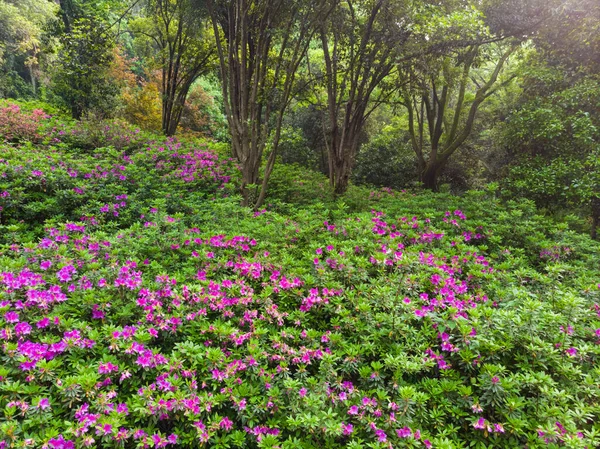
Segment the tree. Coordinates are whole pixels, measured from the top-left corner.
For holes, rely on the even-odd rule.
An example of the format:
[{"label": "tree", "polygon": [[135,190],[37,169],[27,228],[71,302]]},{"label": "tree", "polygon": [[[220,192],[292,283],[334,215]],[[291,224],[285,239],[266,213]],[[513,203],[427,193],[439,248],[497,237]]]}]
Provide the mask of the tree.
[{"label": "tree", "polygon": [[52,89],[70,110],[73,118],[80,119],[84,113],[92,110],[103,115],[110,115],[115,108],[115,101],[119,89],[109,81],[108,74],[109,65],[113,57],[114,40],[107,30],[105,24],[92,18],[82,18],[71,22],[71,31],[61,36],[62,48],[60,52],[59,63],[54,72]]},{"label": "tree", "polygon": [[[436,190],[438,177],[450,158],[470,136],[478,110],[482,103],[500,88],[512,80],[513,75],[498,83],[502,71],[509,58],[519,47],[519,42],[507,45],[501,45],[497,56],[491,52],[492,46],[472,45],[453,55],[426,59],[417,63],[406,65],[402,68],[402,76],[405,82],[403,90],[403,102],[408,111],[409,132],[413,149],[418,159],[420,180],[426,189]],[[479,70],[475,70],[475,65],[484,65]],[[487,67],[483,58],[490,58]]]},{"label": "tree", "polygon": [[410,36],[408,29],[400,24],[401,13],[399,3],[388,0],[365,1],[357,0],[344,0],[328,19],[321,22],[320,35],[324,61],[324,67],[322,77],[326,97],[328,148],[328,165],[330,182],[336,194],[344,193],[347,188],[351,172],[359,146],[362,129],[367,119],[376,107],[387,98],[392,90],[389,85],[382,89],[383,82],[395,67],[397,50]]},{"label": "tree", "polygon": [[[221,75],[225,111],[230,129],[233,155],[241,165],[242,179],[241,191],[244,205],[259,207],[264,201],[269,178],[274,166],[278,148],[284,114],[289,105],[296,83],[296,73],[317,28],[318,20],[327,15],[331,7],[326,0],[208,0],[207,4],[214,28]],[[260,169],[267,144],[271,148],[260,180]],[[249,186],[256,186],[260,183],[259,187],[252,193]]]},{"label": "tree", "polygon": [[477,42],[484,29],[479,12],[459,0],[437,3],[382,0],[344,0],[328,20],[322,21],[321,36],[324,64],[322,77],[327,105],[327,125],[330,181],[336,194],[346,191],[365,124],[376,108],[392,99],[400,86],[391,76],[401,64],[426,55],[446,54],[454,48],[461,48]]},{"label": "tree", "polygon": [[533,199],[539,207],[558,214],[575,213],[587,218],[591,235],[596,239],[600,218],[600,85],[597,74],[600,66],[600,5],[596,0],[564,0],[557,6],[554,0],[548,0],[553,6],[539,25],[536,33],[532,33],[532,44],[517,83],[518,94],[506,107],[507,112],[503,120],[498,120],[494,131],[494,151],[502,155],[503,170],[499,170],[504,193],[509,197],[521,196]]},{"label": "tree", "polygon": [[15,80],[9,82],[8,78],[14,76],[30,83],[31,91],[35,96],[37,89],[37,77],[36,70],[39,64],[39,56],[42,45],[42,37],[44,33],[44,27],[54,20],[57,9],[56,5],[46,0],[0,0],[0,94],[13,94]]},{"label": "tree", "polygon": [[161,72],[162,116],[162,130],[168,136],[174,135],[178,127],[188,94],[192,85],[198,78],[214,69],[215,46],[206,17],[206,11],[193,0],[146,0],[145,7],[146,17],[140,18],[131,23],[131,28],[134,34],[149,39],[149,50],[151,57],[157,64]]},{"label": "tree", "polygon": [[554,213],[578,213],[589,218],[591,236],[597,239],[597,229],[600,223],[600,82],[596,76],[589,76],[573,81],[568,71],[544,65],[544,61],[535,61],[542,55],[534,53],[520,82],[522,88],[519,101],[511,105],[513,110],[505,122],[498,124],[497,145],[506,149],[508,162],[502,177],[504,191],[506,195],[527,197],[535,201],[538,206]]},{"label": "tree", "polygon": [[62,27],[56,30],[61,46],[57,63],[53,69],[52,90],[71,111],[73,117],[79,120],[85,112],[93,111],[102,115],[112,115],[116,107],[116,99],[119,89],[112,83],[108,74],[119,32],[118,26],[140,0],[132,0],[130,4],[125,4],[126,0],[99,0],[92,2],[81,0],[60,0],[60,15],[62,19]]}]

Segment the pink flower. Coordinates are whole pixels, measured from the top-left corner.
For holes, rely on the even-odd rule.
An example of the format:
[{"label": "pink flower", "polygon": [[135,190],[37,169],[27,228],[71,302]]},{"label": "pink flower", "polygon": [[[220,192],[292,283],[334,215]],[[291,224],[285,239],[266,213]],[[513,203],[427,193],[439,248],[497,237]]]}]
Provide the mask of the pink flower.
[{"label": "pink flower", "polygon": [[49,409],[50,407],[49,399],[47,398],[41,398],[37,406],[39,409],[44,410]]},{"label": "pink flower", "polygon": [[342,428],[342,431],[343,435],[349,435],[353,433],[353,425],[350,423],[347,424],[342,422],[341,424]]},{"label": "pink flower", "polygon": [[407,438],[411,436],[412,436],[412,432],[410,428],[406,426],[401,429],[397,429],[396,432],[399,438]]},{"label": "pink flower", "polygon": [[348,411],[348,414],[353,415],[357,415],[359,411],[358,406],[354,405],[353,406],[352,405]]},{"label": "pink flower", "polygon": [[303,398],[304,397],[305,397],[307,393],[307,389],[305,388],[301,388],[299,391],[299,396]]},{"label": "pink flower", "polygon": [[8,311],[4,316],[5,321],[8,323],[14,323],[19,322],[19,316],[18,312],[12,311]]},{"label": "pink flower", "polygon": [[32,328],[27,322],[19,322],[15,327],[15,331],[16,335],[20,336],[22,335],[26,335],[30,333]]},{"label": "pink flower", "polygon": [[376,436],[378,437],[378,441],[381,442],[386,442],[387,440],[387,436],[384,431],[380,429],[376,429],[375,432]]},{"label": "pink flower", "polygon": [[68,282],[72,280],[72,276],[76,273],[76,269],[71,265],[67,265],[62,268],[58,271],[56,275],[58,280],[63,283],[64,283]]},{"label": "pink flower", "polygon": [[48,445],[53,449],[75,449],[75,446],[73,442],[69,440],[65,440],[63,436],[59,435],[57,438],[53,438],[48,441]]},{"label": "pink flower", "polygon": [[566,352],[569,356],[573,357],[577,355],[578,351],[576,348],[572,347],[570,347],[570,348],[566,350]]},{"label": "pink flower", "polygon": [[36,323],[36,327],[40,329],[47,327],[49,325],[50,321],[48,317],[44,317],[44,318],[40,320]]},{"label": "pink flower", "polygon": [[120,370],[119,369],[118,365],[115,365],[110,362],[106,362],[108,363],[102,363],[99,365],[98,372],[100,374],[109,374],[114,371],[114,372],[118,372]]},{"label": "pink flower", "polygon": [[219,423],[219,426],[223,429],[224,429],[228,431],[232,429],[233,423],[228,417],[224,417]]},{"label": "pink flower", "polygon": [[473,427],[476,429],[484,429],[485,425],[485,419],[483,418],[479,418],[476,423],[473,424]]}]

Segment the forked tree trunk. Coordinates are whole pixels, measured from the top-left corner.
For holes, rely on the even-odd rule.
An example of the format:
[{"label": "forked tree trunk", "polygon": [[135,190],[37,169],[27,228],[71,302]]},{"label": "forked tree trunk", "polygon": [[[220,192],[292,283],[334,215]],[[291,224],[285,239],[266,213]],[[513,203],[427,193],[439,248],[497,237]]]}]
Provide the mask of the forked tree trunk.
[{"label": "forked tree trunk", "polygon": [[[208,0],[207,5],[213,26],[221,75],[224,107],[232,139],[232,153],[240,165],[242,177],[241,188],[242,204],[256,209],[264,203],[269,178],[274,167],[284,115],[291,100],[297,70],[306,52],[320,20],[329,14],[331,7],[326,0],[313,1],[267,0],[231,0],[220,3]],[[271,150],[261,177],[259,169],[269,142]],[[256,185],[256,189],[249,189],[250,185]]]},{"label": "forked tree trunk", "polygon": [[495,87],[495,84],[502,69],[509,56],[517,50],[518,45],[513,45],[500,57],[490,78],[476,90],[474,97],[468,109],[465,122],[461,125],[462,118],[466,109],[465,98],[470,71],[474,60],[479,51],[479,46],[475,46],[467,51],[465,58],[457,60],[457,67],[463,64],[463,72],[458,84],[458,90],[454,107],[451,107],[450,74],[444,69],[440,73],[426,77],[421,74],[411,73],[405,79],[416,78],[420,75],[424,78],[417,82],[415,93],[405,93],[404,104],[407,108],[411,144],[419,162],[420,180],[424,188],[437,192],[438,184],[438,177],[450,158],[470,136],[478,109],[484,101],[501,87],[509,83],[512,77]]}]

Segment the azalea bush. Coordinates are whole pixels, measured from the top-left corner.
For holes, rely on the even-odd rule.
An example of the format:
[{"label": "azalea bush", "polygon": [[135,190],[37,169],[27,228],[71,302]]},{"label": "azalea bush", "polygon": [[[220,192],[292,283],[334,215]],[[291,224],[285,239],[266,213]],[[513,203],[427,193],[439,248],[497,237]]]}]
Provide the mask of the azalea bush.
[{"label": "azalea bush", "polygon": [[112,119],[98,120],[93,117],[90,117],[64,129],[60,129],[54,130],[54,134],[55,142],[62,142],[71,147],[90,151],[94,151],[97,148],[108,147],[112,147],[120,151],[124,151],[130,153],[158,140],[156,135],[145,131],[140,130],[140,128],[120,119]]},{"label": "azalea bush", "polygon": [[18,104],[4,101],[0,103],[0,141],[14,142],[25,141],[40,142],[44,136],[44,128],[50,116],[41,109],[34,109],[30,111],[25,110]]},{"label": "azalea bush", "polygon": [[125,152],[110,146],[79,150],[66,144],[2,146],[0,170],[0,448],[37,447],[52,448],[343,448],[588,448],[600,445],[600,368],[600,244],[538,214],[532,201],[500,203],[493,188],[457,196],[352,187],[347,196],[334,198],[322,183],[317,200],[310,201],[310,183],[321,177],[291,166],[274,172],[272,194],[264,210],[253,211],[240,207],[236,194],[239,173],[234,163],[202,146],[170,140]]},{"label": "azalea bush", "polygon": [[0,234],[0,242],[11,237],[10,229],[19,229],[41,235],[44,221],[49,219],[59,222],[67,220],[84,220],[111,226],[127,226],[139,218],[144,207],[148,207],[158,199],[165,199],[167,212],[189,211],[192,204],[203,201],[209,196],[228,196],[231,192],[231,179],[238,175],[232,160],[220,158],[201,145],[193,148],[185,147],[172,138],[160,144],[150,145],[130,156],[111,147],[97,148],[92,154],[63,147],[29,146],[14,147],[4,146],[0,160],[0,226],[6,231]]},{"label": "azalea bush", "polygon": [[[215,203],[214,223],[198,214],[198,227],[187,227],[183,217],[149,209],[143,220],[110,236],[97,223],[67,223],[47,230],[47,235],[35,243],[5,246],[0,259],[3,360],[0,383],[4,448],[45,444],[49,447],[166,447],[199,447],[343,447],[490,447],[583,447],[597,444],[599,328],[597,270],[570,272],[579,257],[577,247],[554,258],[539,254],[543,269],[533,271],[517,252],[486,254],[484,247],[492,230],[475,228],[462,210],[444,211],[434,220],[415,216],[391,217],[376,211],[334,221],[317,222],[317,211],[303,223],[270,213],[233,215],[234,202]],[[236,226],[264,235],[255,240],[250,233],[230,233]],[[273,231],[280,237],[268,241],[263,236]],[[230,217],[229,230],[216,231]]]}]

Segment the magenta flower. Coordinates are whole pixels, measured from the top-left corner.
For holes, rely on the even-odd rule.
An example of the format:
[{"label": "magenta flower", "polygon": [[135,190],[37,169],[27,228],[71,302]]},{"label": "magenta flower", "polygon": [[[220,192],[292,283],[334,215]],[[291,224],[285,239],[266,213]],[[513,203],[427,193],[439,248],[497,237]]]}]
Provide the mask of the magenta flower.
[{"label": "magenta flower", "polygon": [[484,429],[485,427],[485,419],[483,418],[479,418],[476,423],[473,424],[473,427],[476,429]]},{"label": "magenta flower", "polygon": [[343,422],[341,424],[342,428],[342,432],[345,436],[349,435],[353,433],[353,425],[350,423],[347,424]]},{"label": "magenta flower", "polygon": [[31,325],[29,323],[25,322],[19,322],[15,327],[15,334],[18,336],[26,335],[30,333],[32,329]]},{"label": "magenta flower", "polygon": [[40,329],[47,327],[50,323],[50,321],[48,317],[44,317],[44,318],[40,320],[36,323],[36,327]]},{"label": "magenta flower", "polygon": [[382,430],[381,429],[377,429],[376,428],[375,433],[378,438],[378,441],[381,442],[385,442],[387,441],[387,437],[386,433]]},{"label": "magenta flower", "polygon": [[359,411],[359,410],[358,406],[354,405],[353,406],[352,405],[348,411],[348,414],[353,415],[357,415]]},{"label": "magenta flower", "polygon": [[64,283],[68,282],[72,280],[72,276],[76,273],[76,269],[71,265],[67,265],[59,270],[56,275],[58,280],[63,283]]},{"label": "magenta flower", "polygon": [[19,313],[14,311],[8,311],[4,316],[5,321],[8,323],[14,323],[19,322]]},{"label": "magenta flower", "polygon": [[48,445],[53,449],[75,449],[74,443],[73,442],[69,440],[65,440],[63,436],[59,435],[57,438],[53,438],[48,441]]},{"label": "magenta flower", "polygon": [[410,428],[406,426],[401,429],[397,429],[396,432],[399,438],[407,438],[412,436],[412,432]]},{"label": "magenta flower", "polygon": [[305,397],[307,393],[307,389],[305,388],[301,388],[299,391],[299,396],[303,398],[304,397]]},{"label": "magenta flower", "polygon": [[233,423],[228,417],[223,417],[219,423],[220,428],[224,429],[228,431],[232,429]]},{"label": "magenta flower", "polygon": [[106,362],[108,363],[102,363],[99,365],[98,372],[100,374],[109,374],[112,372],[116,372],[120,371],[118,365],[115,365],[110,362]]},{"label": "magenta flower", "polygon": [[50,408],[50,403],[48,398],[42,398],[38,403],[37,407],[42,410],[45,410]]}]

